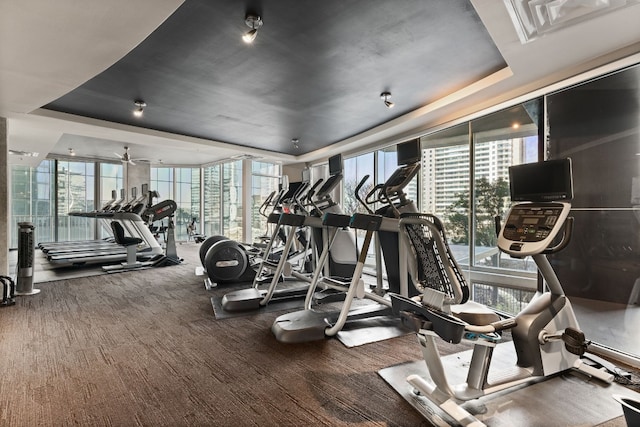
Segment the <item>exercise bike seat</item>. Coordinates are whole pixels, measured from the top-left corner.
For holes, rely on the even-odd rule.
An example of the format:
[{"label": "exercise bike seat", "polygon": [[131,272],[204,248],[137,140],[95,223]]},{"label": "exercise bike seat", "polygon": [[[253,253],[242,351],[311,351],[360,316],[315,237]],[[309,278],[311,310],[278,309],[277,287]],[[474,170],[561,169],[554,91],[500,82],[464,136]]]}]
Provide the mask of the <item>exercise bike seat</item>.
[{"label": "exercise bike seat", "polygon": [[501,320],[499,315],[489,308],[482,304],[470,300],[463,304],[455,304],[450,306],[451,314],[461,320],[471,325],[482,326],[490,325]]}]

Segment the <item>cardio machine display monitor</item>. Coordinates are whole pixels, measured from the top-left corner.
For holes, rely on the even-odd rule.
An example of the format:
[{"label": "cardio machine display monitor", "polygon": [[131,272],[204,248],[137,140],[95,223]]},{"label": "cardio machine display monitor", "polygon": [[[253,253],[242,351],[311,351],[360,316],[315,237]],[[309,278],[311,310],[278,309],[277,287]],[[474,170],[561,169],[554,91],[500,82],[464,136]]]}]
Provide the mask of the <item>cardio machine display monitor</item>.
[{"label": "cardio machine display monitor", "polygon": [[282,196],[281,200],[288,200],[292,198],[293,196],[299,189],[303,183],[304,182],[293,182],[289,183],[288,189],[284,195]]},{"label": "cardio machine display monitor", "polygon": [[397,165],[407,165],[415,163],[420,161],[421,155],[420,138],[415,139],[397,145]]},{"label": "cardio machine display monitor", "polygon": [[131,199],[135,199],[137,196],[137,187],[132,187],[131,190]]},{"label": "cardio machine display monitor", "polygon": [[307,182],[308,184],[311,180],[310,171],[311,170],[307,168],[302,170],[302,182]]},{"label": "cardio machine display monitor", "polygon": [[141,188],[142,195],[144,195],[148,193],[149,189],[148,186],[149,188],[148,184],[143,184],[142,183]]},{"label": "cardio machine display monitor", "polygon": [[329,175],[331,176],[336,175],[342,173],[343,169],[343,165],[342,156],[340,153],[329,158],[328,162],[329,166]]},{"label": "cardio machine display monitor", "polygon": [[524,201],[531,201],[536,202],[570,200],[573,198],[573,191],[571,165],[571,160],[568,158],[540,162],[517,165],[509,167],[509,173],[511,200],[515,202]]}]

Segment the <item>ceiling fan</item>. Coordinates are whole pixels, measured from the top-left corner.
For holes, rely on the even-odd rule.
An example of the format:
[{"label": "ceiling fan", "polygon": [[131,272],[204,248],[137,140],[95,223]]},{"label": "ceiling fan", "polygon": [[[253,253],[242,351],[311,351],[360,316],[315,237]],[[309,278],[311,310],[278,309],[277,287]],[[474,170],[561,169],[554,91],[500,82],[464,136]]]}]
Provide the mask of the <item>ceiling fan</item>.
[{"label": "ceiling fan", "polygon": [[[124,150],[126,151],[122,154],[114,153],[123,163],[127,163],[131,165],[135,165],[135,163],[131,156],[129,152],[129,147],[125,145]],[[136,161],[143,161],[145,160],[136,159]]]}]

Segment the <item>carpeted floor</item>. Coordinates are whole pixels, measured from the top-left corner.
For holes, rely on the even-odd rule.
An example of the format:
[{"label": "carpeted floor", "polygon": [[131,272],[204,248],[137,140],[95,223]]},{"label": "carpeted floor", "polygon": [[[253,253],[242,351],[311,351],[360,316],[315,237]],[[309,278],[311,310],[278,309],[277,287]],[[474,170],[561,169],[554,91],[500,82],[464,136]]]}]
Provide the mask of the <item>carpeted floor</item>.
[{"label": "carpeted floor", "polygon": [[274,318],[281,313],[265,313],[233,319],[215,320],[210,301],[211,292],[205,290],[201,277],[195,276],[197,252],[184,245],[178,249],[188,262],[179,266],[40,283],[41,294],[18,298],[18,304],[0,310],[0,426],[59,426],[63,425],[102,426],[159,426],[392,425],[428,425],[377,374],[378,369],[392,364],[420,358],[419,349],[410,335],[349,350],[336,339],[300,345],[284,345],[275,340],[269,330]]},{"label": "carpeted floor", "polygon": [[412,334],[349,349],[335,339],[305,344],[287,345],[277,342],[269,330],[278,312],[263,313],[230,319],[215,320],[210,300],[212,293],[204,288],[202,278],[194,274],[198,258],[196,245],[183,245],[178,248],[186,262],[178,266],[40,283],[41,294],[29,297],[19,297],[17,305],[0,310],[0,425],[5,426],[308,426],[412,426],[429,425],[376,373],[379,369],[399,363],[422,359],[419,348]]}]

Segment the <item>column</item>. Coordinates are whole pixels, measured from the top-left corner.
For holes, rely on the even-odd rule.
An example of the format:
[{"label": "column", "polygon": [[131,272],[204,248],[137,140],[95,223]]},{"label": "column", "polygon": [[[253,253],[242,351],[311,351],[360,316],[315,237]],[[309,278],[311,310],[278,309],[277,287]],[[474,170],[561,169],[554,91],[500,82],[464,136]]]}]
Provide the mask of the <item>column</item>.
[{"label": "column", "polygon": [[0,228],[0,275],[9,275],[8,255],[9,247],[9,214],[10,208],[8,204],[8,184],[9,180],[8,149],[8,140],[7,121],[5,117],[0,117],[0,195],[0,224],[4,224]]}]

